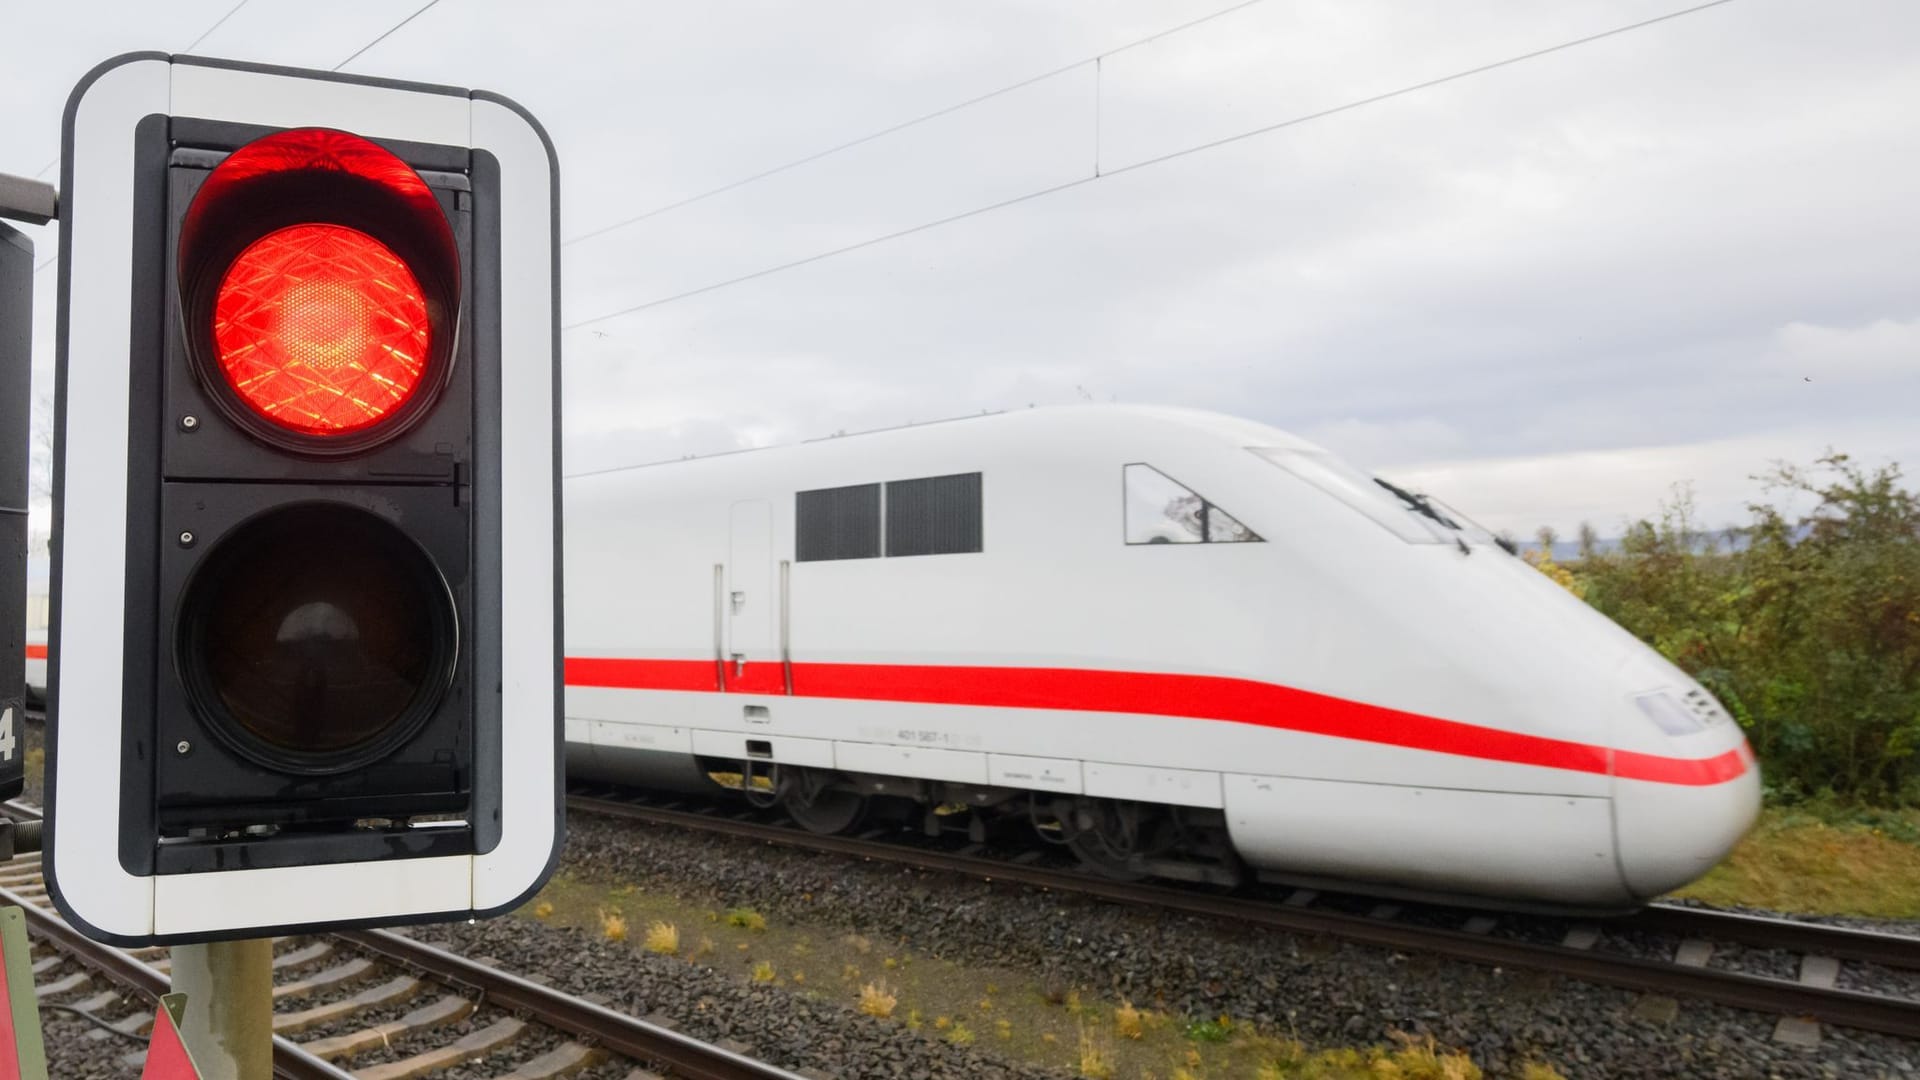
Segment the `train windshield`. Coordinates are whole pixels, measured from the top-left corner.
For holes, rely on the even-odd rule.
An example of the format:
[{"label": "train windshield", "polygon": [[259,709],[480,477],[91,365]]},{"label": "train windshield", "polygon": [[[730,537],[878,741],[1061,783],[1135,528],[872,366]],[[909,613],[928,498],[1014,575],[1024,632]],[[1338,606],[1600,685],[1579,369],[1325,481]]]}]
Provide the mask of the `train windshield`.
[{"label": "train windshield", "polygon": [[1440,499],[1432,496],[1422,495],[1425,500],[1439,512],[1453,522],[1453,527],[1458,530],[1460,538],[1472,545],[1483,546],[1503,546],[1492,532],[1471,519]]},{"label": "train windshield", "polygon": [[1410,543],[1452,543],[1460,534],[1459,520],[1436,508],[1429,500],[1372,477],[1335,456],[1324,451],[1283,448],[1251,447],[1253,453],[1342,501]]}]

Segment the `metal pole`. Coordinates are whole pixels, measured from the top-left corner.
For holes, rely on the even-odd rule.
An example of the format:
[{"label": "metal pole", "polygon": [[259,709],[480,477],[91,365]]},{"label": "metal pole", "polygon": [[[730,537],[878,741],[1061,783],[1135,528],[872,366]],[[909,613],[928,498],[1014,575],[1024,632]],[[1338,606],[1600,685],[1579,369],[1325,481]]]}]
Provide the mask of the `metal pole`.
[{"label": "metal pole", "polygon": [[272,944],[269,938],[176,946],[171,949],[172,991],[189,995],[181,1034],[203,1080],[270,1080],[272,1073]]}]

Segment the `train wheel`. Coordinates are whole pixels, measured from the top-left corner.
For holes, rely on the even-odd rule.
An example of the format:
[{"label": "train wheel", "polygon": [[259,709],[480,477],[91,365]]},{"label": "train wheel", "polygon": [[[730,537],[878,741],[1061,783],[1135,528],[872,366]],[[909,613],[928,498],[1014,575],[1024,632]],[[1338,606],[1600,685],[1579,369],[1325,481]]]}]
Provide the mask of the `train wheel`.
[{"label": "train wheel", "polygon": [[810,832],[821,835],[839,834],[851,830],[865,818],[868,807],[868,797],[858,792],[827,786],[823,778],[809,772],[796,777],[783,793],[782,805],[794,821]]},{"label": "train wheel", "polygon": [[1071,816],[1071,829],[1065,844],[1084,865],[1101,876],[1116,880],[1133,881],[1149,876],[1146,872],[1132,868],[1132,856],[1137,849],[1140,823],[1137,805],[1120,805],[1101,800],[1083,803]]}]

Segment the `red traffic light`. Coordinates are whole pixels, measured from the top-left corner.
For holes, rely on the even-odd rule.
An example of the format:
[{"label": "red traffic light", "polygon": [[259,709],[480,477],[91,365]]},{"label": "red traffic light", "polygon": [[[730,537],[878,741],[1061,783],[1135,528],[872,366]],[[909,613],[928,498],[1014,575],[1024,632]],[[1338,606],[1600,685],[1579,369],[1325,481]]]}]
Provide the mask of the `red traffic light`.
[{"label": "red traffic light", "polygon": [[420,385],[430,356],[432,328],[419,283],[407,265],[382,242],[356,229],[326,224],[305,224],[280,229],[253,242],[230,265],[219,287],[213,315],[218,368],[240,400],[265,419],[293,431],[327,437],[352,432],[376,423],[406,403]]},{"label": "red traffic light", "polygon": [[190,362],[212,400],[231,421],[268,445],[323,458],[354,454],[398,437],[424,417],[448,379],[461,300],[459,258],[446,210],[419,174],[395,154],[365,138],[337,130],[305,127],[271,134],[235,149],[205,176],[181,223],[178,279]]}]

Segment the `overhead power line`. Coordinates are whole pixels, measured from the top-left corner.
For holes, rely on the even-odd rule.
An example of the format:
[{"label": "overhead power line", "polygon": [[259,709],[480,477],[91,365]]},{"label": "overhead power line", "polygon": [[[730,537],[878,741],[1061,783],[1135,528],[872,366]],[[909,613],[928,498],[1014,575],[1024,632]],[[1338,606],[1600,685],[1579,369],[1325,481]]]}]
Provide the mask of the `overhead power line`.
[{"label": "overhead power line", "polygon": [[570,246],[685,207],[925,123],[1100,62],[1104,59],[1201,25],[1258,4],[1265,0],[1245,0],[1239,3],[1134,40],[1119,46],[909,119],[702,192],[591,230],[562,241],[564,246]]},{"label": "overhead power line", "polygon": [[[180,51],[184,53],[189,53],[241,9],[251,0],[240,0],[233,7],[207,27]],[[61,161],[57,155],[35,172],[33,179],[41,179]],[[39,269],[44,269],[47,264],[43,263]]]},{"label": "overhead power line", "polygon": [[428,2],[398,22],[338,63],[329,70],[337,71],[363,54],[436,5],[441,0],[428,0]]},{"label": "overhead power line", "polygon": [[184,53],[189,53],[241,9],[245,7],[251,0],[240,0],[235,5],[180,51]]},{"label": "overhead power line", "polygon": [[[437,4],[441,0],[431,0],[413,12],[364,45],[346,58],[333,66],[330,70],[337,71],[375,46]],[[236,4],[189,43],[181,52],[189,53],[235,14],[248,4],[251,0],[240,0]],[[35,179],[39,179],[60,163],[57,156],[36,172]],[[44,260],[35,269],[36,274],[50,267],[57,259],[57,255]]]},{"label": "overhead power line", "polygon": [[1199,153],[1409,95],[1663,23],[1734,2],[1730,0],[1712,0],[1700,4],[1380,93],[1138,161],[1087,175],[968,210],[691,289],[563,325],[563,330],[571,331],[846,254],[1034,200]]}]

